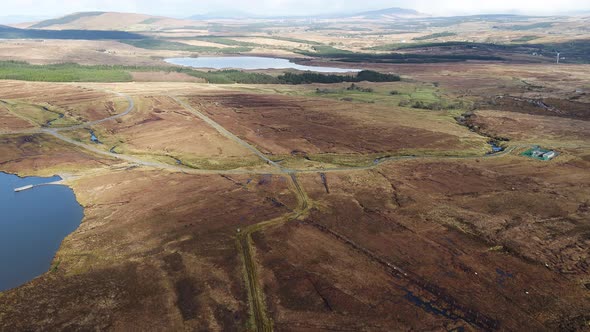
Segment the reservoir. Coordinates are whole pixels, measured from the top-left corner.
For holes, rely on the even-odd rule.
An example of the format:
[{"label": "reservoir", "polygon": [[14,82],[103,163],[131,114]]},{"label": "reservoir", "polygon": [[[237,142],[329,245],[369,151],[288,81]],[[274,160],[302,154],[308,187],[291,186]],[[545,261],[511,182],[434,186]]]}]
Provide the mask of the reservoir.
[{"label": "reservoir", "polygon": [[251,70],[274,69],[294,69],[304,71],[310,71],[326,73],[338,73],[359,72],[359,69],[348,69],[329,67],[309,66],[299,65],[287,59],[264,57],[235,56],[233,57],[208,57],[186,58],[171,58],[164,60],[168,63],[196,68],[221,69],[236,69]]},{"label": "reservoir", "polygon": [[0,172],[0,292],[19,286],[46,272],[50,269],[53,258],[64,238],[78,227],[84,215],[83,208],[79,205],[73,192],[70,188],[60,185],[53,185],[41,186],[20,192],[14,192],[15,188],[58,181],[60,177],[43,178],[37,177],[31,177],[21,178],[17,176]]}]

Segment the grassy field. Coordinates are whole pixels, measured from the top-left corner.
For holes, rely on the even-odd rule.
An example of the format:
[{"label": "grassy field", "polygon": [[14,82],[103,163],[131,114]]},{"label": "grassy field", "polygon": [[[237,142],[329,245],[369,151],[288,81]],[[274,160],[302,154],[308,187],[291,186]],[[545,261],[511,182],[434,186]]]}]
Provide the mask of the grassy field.
[{"label": "grassy field", "polygon": [[389,105],[415,109],[432,110],[443,110],[464,109],[470,106],[471,102],[467,100],[453,98],[447,95],[439,88],[432,84],[426,83],[411,83],[407,82],[393,83],[357,83],[350,85],[316,86],[315,90],[311,89],[307,89],[302,94],[308,96],[312,96],[352,102]]},{"label": "grassy field", "polygon": [[526,35],[528,36],[523,36],[516,39],[514,39],[510,42],[517,43],[525,43],[534,40],[539,39],[540,37],[532,35]]},{"label": "grassy field", "polygon": [[435,33],[419,37],[412,38],[414,39],[412,40],[420,41],[434,39],[446,37],[456,36],[457,34],[453,32],[443,32],[439,33]]},{"label": "grassy field", "polygon": [[37,65],[33,65],[21,62],[7,61],[9,62],[0,62],[0,79],[35,81],[60,82],[124,82],[131,81],[131,75],[125,70],[109,66],[82,66],[75,64]]}]

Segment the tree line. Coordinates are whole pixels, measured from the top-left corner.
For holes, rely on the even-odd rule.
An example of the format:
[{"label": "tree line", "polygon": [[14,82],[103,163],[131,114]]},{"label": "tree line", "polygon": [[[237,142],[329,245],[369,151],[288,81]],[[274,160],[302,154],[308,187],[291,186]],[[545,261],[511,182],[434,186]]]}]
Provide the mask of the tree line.
[{"label": "tree line", "polygon": [[400,75],[379,73],[379,72],[368,70],[364,70],[357,73],[355,76],[347,75],[325,74],[309,72],[301,73],[294,73],[288,72],[278,77],[278,80],[283,84],[299,84],[322,83],[327,84],[349,82],[360,82],[364,81],[373,82],[393,82],[400,81],[401,79]]}]

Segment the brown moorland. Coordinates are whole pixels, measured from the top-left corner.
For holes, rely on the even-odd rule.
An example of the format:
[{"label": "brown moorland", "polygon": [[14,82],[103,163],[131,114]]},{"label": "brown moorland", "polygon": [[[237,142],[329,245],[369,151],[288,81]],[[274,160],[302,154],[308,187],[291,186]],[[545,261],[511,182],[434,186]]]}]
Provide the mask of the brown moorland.
[{"label": "brown moorland", "polygon": [[287,178],[274,176],[200,176],[164,173],[152,170],[98,170],[71,183],[79,201],[85,208],[85,218],[82,226],[65,240],[55,260],[59,267],[22,287],[3,293],[0,299],[2,328],[10,330],[37,329],[88,329],[93,328],[123,330],[134,329],[179,329],[236,330],[246,326],[248,319],[247,296],[243,286],[241,265],[235,242],[236,231],[249,225],[287,213],[293,207],[294,197],[290,193]]},{"label": "brown moorland", "polygon": [[403,110],[398,107],[341,102],[324,99],[302,98],[261,94],[222,94],[189,96],[192,105],[204,111],[216,121],[239,136],[256,145],[266,153],[277,156],[327,154],[377,154],[404,150],[469,151],[479,152],[481,148],[481,137],[462,129],[445,117],[436,118],[436,113],[423,113],[424,118],[418,118],[416,110],[411,111]]},{"label": "brown moorland", "polygon": [[124,110],[127,102],[123,97],[120,97],[110,92],[86,88],[73,84],[64,84],[8,81],[0,81],[0,91],[1,99],[5,101],[13,101],[18,104],[21,103],[43,109],[44,106],[48,111],[56,113],[61,113],[77,122],[84,122],[100,120],[116,114]]},{"label": "brown moorland", "polygon": [[522,329],[541,330],[582,329],[590,305],[587,288],[590,244],[587,206],[590,189],[587,173],[588,161],[577,159],[550,165],[510,158],[452,162],[430,161],[426,162],[410,161],[384,167],[375,171],[344,174],[328,174],[324,184],[319,175],[307,175],[301,181],[315,207],[307,219],[257,234],[254,238],[264,271],[263,279],[271,315],[279,330],[321,330],[347,326],[357,330],[425,329],[510,330]]},{"label": "brown moorland", "polygon": [[[587,104],[590,74],[586,66],[468,63],[424,65],[365,65],[372,68],[404,74],[403,82],[361,85],[376,89],[351,101],[315,92],[319,85],[292,86],[210,85],[187,82],[55,84],[0,81],[0,119],[9,131],[29,130],[19,118],[37,126],[36,132],[0,136],[0,169],[22,175],[64,175],[86,212],[81,227],[64,240],[50,271],[21,287],[0,293],[0,330],[262,330],[258,317],[269,316],[272,329],[284,331],[357,330],[482,330],[587,331],[590,308],[590,190]],[[316,169],[272,165],[272,174],[262,175],[234,161],[263,162],[172,99],[177,96],[271,158],[314,159]],[[49,135],[43,105],[77,123],[109,117],[127,108],[127,100],[101,90],[127,93],[136,103],[135,109],[123,118],[62,134],[75,140],[68,142]],[[213,174],[191,175],[192,167],[164,168],[115,159],[117,153],[150,160],[169,155]],[[399,99],[419,96],[436,101],[441,98],[463,101],[459,109],[423,110],[398,105]],[[556,149],[561,154],[549,163],[518,156],[533,143]],[[488,136],[507,138],[505,153],[486,157]],[[321,169],[350,156],[369,163],[360,168]],[[377,156],[416,154],[417,159],[373,163]],[[345,41],[360,49],[372,40],[356,36]],[[340,38],[317,31],[308,34],[327,42]],[[88,128],[94,130],[103,145],[89,142]],[[470,113],[464,127],[454,119]],[[114,156],[98,157],[114,146]],[[330,87],[345,95],[342,85]],[[317,156],[332,155],[328,163]],[[389,95],[394,89],[404,96]]]},{"label": "brown moorland", "polygon": [[[90,127],[101,142],[98,147],[108,151],[123,154],[138,155],[170,163],[180,163],[194,168],[217,169],[235,168],[260,165],[259,159],[250,151],[223,136],[196,116],[185,109],[169,96],[165,95],[148,95],[135,97],[136,109],[119,121],[111,121]],[[67,134],[73,138],[82,141],[89,141],[88,130],[80,130]]]}]

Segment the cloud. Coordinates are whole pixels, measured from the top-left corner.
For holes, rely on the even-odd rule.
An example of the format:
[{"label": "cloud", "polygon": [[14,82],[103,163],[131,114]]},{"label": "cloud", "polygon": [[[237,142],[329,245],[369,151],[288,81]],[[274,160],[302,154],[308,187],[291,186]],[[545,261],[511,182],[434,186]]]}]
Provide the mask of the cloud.
[{"label": "cloud", "polygon": [[438,15],[514,12],[532,14],[556,14],[562,12],[580,10],[590,10],[590,2],[577,0],[561,0],[557,3],[553,0],[496,0],[492,1],[470,0],[374,0],[370,1],[344,0],[252,0],[245,1],[233,0],[121,0],[13,0],[3,3],[3,15],[60,15],[82,11],[110,11],[133,12],[161,15],[171,15],[180,17],[213,11],[238,10],[265,15],[284,14],[304,14],[338,12],[350,12],[395,7],[411,8],[427,13]]}]

